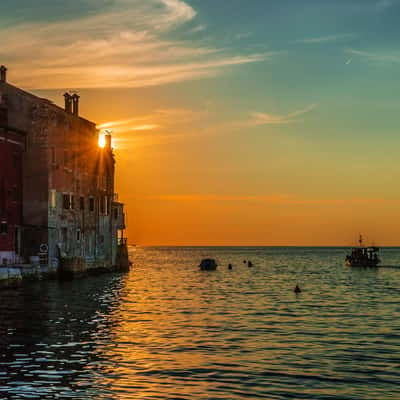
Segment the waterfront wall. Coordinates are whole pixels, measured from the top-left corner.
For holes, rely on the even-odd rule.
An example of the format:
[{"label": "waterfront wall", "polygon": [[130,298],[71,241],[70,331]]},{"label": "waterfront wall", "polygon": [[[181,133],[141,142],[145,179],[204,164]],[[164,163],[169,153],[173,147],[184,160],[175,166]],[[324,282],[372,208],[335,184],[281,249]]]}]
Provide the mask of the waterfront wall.
[{"label": "waterfront wall", "polygon": [[68,280],[106,273],[119,272],[129,272],[131,264],[129,260],[127,246],[119,244],[115,264],[110,265],[106,259],[101,260],[97,259],[88,260],[82,257],[73,257],[61,259],[60,264],[56,266],[40,266],[40,264],[27,264],[4,266],[0,266],[0,290],[5,289],[12,289],[20,287],[25,283],[33,281],[54,279],[61,280]]}]

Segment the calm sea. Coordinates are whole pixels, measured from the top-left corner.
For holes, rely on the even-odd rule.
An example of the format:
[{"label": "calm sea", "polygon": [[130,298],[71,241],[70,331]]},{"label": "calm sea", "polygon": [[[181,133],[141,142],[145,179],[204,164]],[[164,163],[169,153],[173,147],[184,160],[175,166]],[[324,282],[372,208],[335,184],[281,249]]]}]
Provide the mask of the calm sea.
[{"label": "calm sea", "polygon": [[[378,269],[353,269],[342,266],[347,249],[339,248],[135,248],[130,251],[135,265],[129,274],[103,276],[61,283],[55,282],[32,283],[21,290],[0,291],[0,399],[233,399],[400,399],[400,248],[384,248],[382,254],[386,267]],[[217,272],[200,272],[197,267],[202,257],[211,257],[218,259],[219,265]],[[298,296],[292,292],[296,283],[304,290]],[[255,266],[249,269],[243,260],[251,260]],[[227,268],[228,262],[233,264],[232,271]]]}]

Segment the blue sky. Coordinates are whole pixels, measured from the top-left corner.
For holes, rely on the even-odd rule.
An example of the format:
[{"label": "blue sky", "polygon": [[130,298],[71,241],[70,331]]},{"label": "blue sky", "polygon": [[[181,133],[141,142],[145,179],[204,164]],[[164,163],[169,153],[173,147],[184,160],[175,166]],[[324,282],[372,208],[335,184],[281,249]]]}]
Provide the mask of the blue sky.
[{"label": "blue sky", "polygon": [[[398,214],[400,168],[398,161],[398,116],[400,111],[398,70],[400,65],[400,0],[392,0],[93,0],[55,1],[2,0],[0,7],[0,32],[5,39],[0,50],[0,62],[8,66],[12,82],[60,103],[64,89],[79,90],[82,97],[82,113],[113,130],[120,164],[118,175],[119,190],[137,214],[156,213],[167,227],[172,201],[185,202],[189,222],[198,207],[189,196],[195,195],[206,204],[218,198],[223,224],[228,226],[237,220],[255,232],[261,231],[256,222],[248,222],[249,202],[258,200],[271,207],[271,198],[282,200],[281,208],[271,223],[280,224],[278,215],[299,218],[298,236],[290,236],[291,243],[303,243],[299,232],[306,229],[316,201],[324,205],[315,223],[315,233],[322,220],[332,229],[332,241],[340,242],[339,229],[331,220],[337,213],[337,202],[344,202],[343,219],[349,236],[355,234],[349,226],[360,224],[367,209],[358,203],[369,204],[368,213],[379,215],[382,233],[386,231],[392,215]],[[144,219],[133,235],[147,243],[151,234]],[[233,214],[224,214],[228,203],[236,199],[237,208]],[[363,228],[367,231],[379,222],[371,219]],[[126,169],[140,171],[140,177],[125,173]],[[267,225],[272,218],[269,214],[259,218]],[[207,226],[193,219],[191,227]],[[258,243],[263,242],[261,234],[252,238]],[[316,233],[306,240],[314,244]],[[198,157],[208,162],[199,167]],[[177,235],[171,242],[182,243]],[[290,234],[282,230],[282,239]],[[376,202],[390,202],[384,207]],[[398,239],[391,234],[387,241]]]}]

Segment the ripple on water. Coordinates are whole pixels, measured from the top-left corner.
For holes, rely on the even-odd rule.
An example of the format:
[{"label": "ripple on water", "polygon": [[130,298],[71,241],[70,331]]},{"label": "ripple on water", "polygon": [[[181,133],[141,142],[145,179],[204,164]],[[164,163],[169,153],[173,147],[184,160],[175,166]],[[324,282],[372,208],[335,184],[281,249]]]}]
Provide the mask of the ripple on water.
[{"label": "ripple on water", "polygon": [[[0,367],[0,398],[9,399],[191,399],[361,399],[399,399],[400,328],[395,322],[399,317],[400,269],[354,270],[341,266],[346,249],[266,248],[137,248],[132,254],[136,265],[129,275],[111,275],[64,283],[43,282],[12,292],[0,292]],[[200,258],[216,257],[221,265],[215,273],[201,273],[197,268]],[[384,249],[384,258],[388,265],[395,265],[400,256],[400,249]],[[297,283],[304,291],[298,297],[292,292]],[[249,269],[242,260],[251,260],[255,266]],[[224,267],[233,263],[233,271]]]}]

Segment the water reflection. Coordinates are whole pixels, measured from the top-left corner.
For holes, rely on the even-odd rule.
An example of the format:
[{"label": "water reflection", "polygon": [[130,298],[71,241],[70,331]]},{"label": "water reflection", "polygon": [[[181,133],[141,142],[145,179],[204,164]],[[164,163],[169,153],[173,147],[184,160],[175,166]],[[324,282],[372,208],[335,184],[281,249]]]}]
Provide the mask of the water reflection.
[{"label": "water reflection", "polygon": [[[400,316],[399,297],[400,269],[360,270],[342,267],[346,249],[268,249],[263,248],[215,249],[188,248],[182,249],[139,249],[134,253],[135,267],[129,275],[106,276],[61,284],[50,282],[32,285],[20,290],[0,293],[0,335],[1,339],[0,380],[0,398],[13,399],[30,398],[121,399],[238,399],[255,398],[281,399],[294,398],[317,399],[398,399],[400,328],[393,322]],[[199,260],[207,256],[216,257],[221,265],[215,273],[200,272],[197,267]],[[400,258],[399,249],[386,252],[386,260],[394,265]],[[298,297],[292,292],[297,282],[304,291]],[[244,259],[253,261],[254,267],[249,268],[243,263]],[[233,270],[228,270],[227,263],[233,263]]]},{"label": "water reflection", "polygon": [[11,290],[0,292],[0,335],[1,339],[0,380],[0,397],[10,399],[33,398],[112,398],[111,393],[103,382],[102,375],[113,369],[103,347],[113,341],[113,328],[117,322],[111,319],[112,310],[118,307],[123,298],[121,292],[126,278],[122,276],[106,276],[103,277],[63,283],[45,282],[29,285],[16,291]]}]

